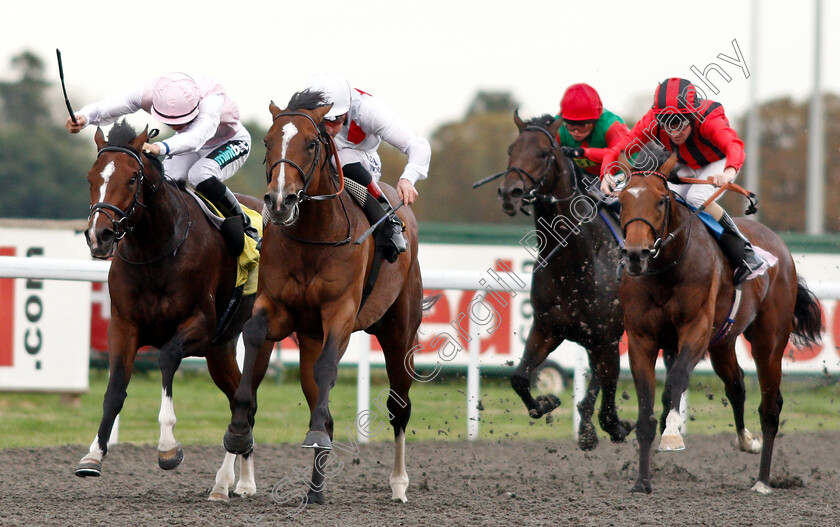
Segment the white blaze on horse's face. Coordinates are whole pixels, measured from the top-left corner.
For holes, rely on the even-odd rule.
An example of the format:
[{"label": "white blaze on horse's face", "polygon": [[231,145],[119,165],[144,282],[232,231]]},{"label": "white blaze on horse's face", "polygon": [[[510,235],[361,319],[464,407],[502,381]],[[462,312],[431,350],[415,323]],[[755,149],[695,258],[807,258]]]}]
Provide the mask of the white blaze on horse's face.
[{"label": "white blaze on horse's face", "polygon": [[641,193],[646,189],[643,188],[629,188],[631,189],[626,189],[626,193],[627,192],[633,196],[638,199],[639,198]]},{"label": "white blaze on horse's face", "polygon": [[[100,187],[98,202],[101,203],[105,201],[105,197],[110,178],[115,171],[115,164],[113,161],[109,161],[103,169],[100,175],[103,181]],[[89,226],[89,238],[93,241],[95,238],[95,226],[101,211],[97,211],[94,215]]]},{"label": "white blaze on horse's face", "polygon": [[[282,135],[283,137],[281,145],[281,159],[286,159],[288,147],[290,142],[299,131],[291,121],[282,127]],[[286,163],[280,163],[278,178],[278,185],[277,187],[280,198],[277,202],[282,202],[284,195]]]}]

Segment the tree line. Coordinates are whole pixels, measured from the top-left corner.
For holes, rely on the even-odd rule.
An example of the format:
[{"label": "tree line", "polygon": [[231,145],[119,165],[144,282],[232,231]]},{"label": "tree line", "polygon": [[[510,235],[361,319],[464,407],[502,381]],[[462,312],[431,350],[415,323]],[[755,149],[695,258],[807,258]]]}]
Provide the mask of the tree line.
[{"label": "tree line", "polygon": [[[60,87],[46,78],[44,61],[33,53],[25,51],[11,59],[10,68],[17,80],[0,82],[0,195],[0,218],[68,219],[85,217],[89,204],[89,191],[85,177],[95,158],[95,146],[86,138],[68,134],[64,128],[64,115],[50,110],[46,95]],[[493,183],[472,191],[472,182],[505,169],[507,165],[507,147],[518,135],[512,114],[519,104],[509,92],[478,91],[461,120],[441,124],[429,137],[433,151],[429,179],[417,184],[420,198],[413,208],[420,222],[484,223],[489,224],[527,223],[530,219],[520,216],[509,218],[501,212]],[[807,142],[808,103],[781,98],[763,103],[760,108],[761,125],[758,157],[761,163],[759,201],[763,222],[778,232],[804,231]],[[268,130],[257,122],[245,122],[253,138],[252,152],[245,166],[227,183],[237,192],[260,196],[265,192],[265,150],[261,140]],[[826,131],[826,189],[835,188],[840,180],[840,98],[831,93],[824,99]],[[383,143],[380,152],[383,162],[383,180],[393,186],[405,163],[405,155]],[[826,193],[826,229],[836,231],[840,226],[840,193]],[[732,197],[724,197],[724,205],[738,215],[743,209],[743,203]],[[733,119],[736,129],[745,130],[744,119]],[[546,108],[544,113],[555,113],[558,108]],[[161,126],[162,137],[172,132]],[[748,151],[746,163],[757,154]],[[558,86],[558,101],[562,91]]]}]

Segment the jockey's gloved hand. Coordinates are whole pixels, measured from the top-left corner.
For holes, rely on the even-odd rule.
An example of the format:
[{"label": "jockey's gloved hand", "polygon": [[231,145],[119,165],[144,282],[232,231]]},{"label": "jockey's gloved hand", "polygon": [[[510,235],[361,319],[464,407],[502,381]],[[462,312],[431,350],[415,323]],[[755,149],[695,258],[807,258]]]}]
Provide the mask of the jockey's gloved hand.
[{"label": "jockey's gloved hand", "polygon": [[579,158],[584,157],[586,151],[582,148],[573,148],[563,146],[565,147],[561,147],[562,152],[566,157],[571,158]]}]

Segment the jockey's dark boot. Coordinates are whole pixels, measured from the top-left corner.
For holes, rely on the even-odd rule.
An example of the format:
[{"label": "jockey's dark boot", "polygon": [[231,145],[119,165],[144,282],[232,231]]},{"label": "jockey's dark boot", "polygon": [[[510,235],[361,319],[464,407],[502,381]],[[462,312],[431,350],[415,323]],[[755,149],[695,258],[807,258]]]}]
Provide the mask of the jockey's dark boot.
[{"label": "jockey's dark boot", "polygon": [[[367,218],[372,225],[379,221],[387,212],[393,210],[389,202],[368,171],[359,163],[350,163],[342,167],[344,175],[369,190],[362,208]],[[403,222],[392,212],[383,227],[383,231],[390,241],[390,246],[386,250],[384,256],[390,263],[394,263],[400,254],[406,251],[406,241],[403,235]]]},{"label": "jockey's dark boot", "polygon": [[196,190],[214,204],[225,217],[241,216],[245,234],[252,238],[259,244],[260,238],[258,231],[251,223],[249,216],[245,214],[240,204],[231,190],[221,181],[215,177],[211,177],[196,186]]},{"label": "jockey's dark boot", "polygon": [[733,282],[736,286],[744,282],[752,272],[760,268],[765,262],[763,258],[756,254],[751,243],[740,231],[728,213],[724,212],[719,222],[724,230],[720,240],[720,245],[722,250],[729,260],[734,270]]}]

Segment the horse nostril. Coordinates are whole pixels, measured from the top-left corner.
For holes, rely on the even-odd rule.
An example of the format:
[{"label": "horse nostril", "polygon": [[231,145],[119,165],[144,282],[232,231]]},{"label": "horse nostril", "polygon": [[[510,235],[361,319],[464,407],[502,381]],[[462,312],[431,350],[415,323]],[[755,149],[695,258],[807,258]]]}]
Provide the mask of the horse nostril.
[{"label": "horse nostril", "polygon": [[641,250],[640,253],[641,258],[645,259],[649,258],[651,254],[651,250],[649,248],[645,248]]},{"label": "horse nostril", "polygon": [[264,197],[264,204],[266,209],[269,210],[273,210],[275,202],[274,197],[270,194],[265,194]]},{"label": "horse nostril", "polygon": [[518,199],[522,197],[524,193],[523,189],[517,188],[513,188],[510,193],[510,197],[514,199]]},{"label": "horse nostril", "polygon": [[283,204],[284,208],[289,208],[293,206],[294,206],[297,201],[297,197],[295,195],[291,194],[286,196],[283,200]]}]

